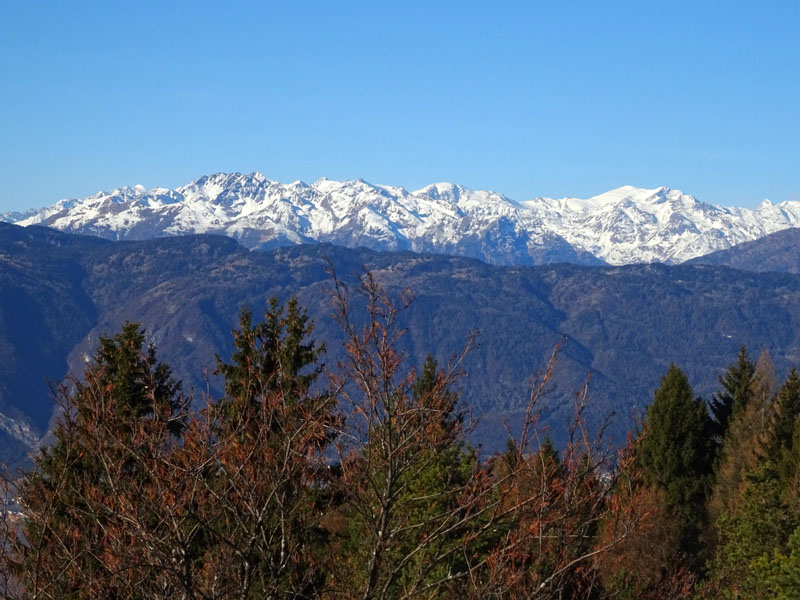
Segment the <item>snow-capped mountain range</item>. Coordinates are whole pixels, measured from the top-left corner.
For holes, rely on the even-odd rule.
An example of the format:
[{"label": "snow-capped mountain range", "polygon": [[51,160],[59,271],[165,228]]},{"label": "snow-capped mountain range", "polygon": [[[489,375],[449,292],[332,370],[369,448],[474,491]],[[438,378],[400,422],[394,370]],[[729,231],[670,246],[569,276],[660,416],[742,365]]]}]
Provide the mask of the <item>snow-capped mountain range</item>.
[{"label": "snow-capped mountain range", "polygon": [[150,238],[195,233],[215,233],[230,236],[252,249],[318,241],[383,250],[408,250],[469,256],[496,264],[534,264],[558,262],[625,264],[643,262],[677,263],[800,224],[800,202],[773,204],[766,200],[753,210],[707,204],[677,190],[667,188],[643,189],[625,186],[588,199],[539,197],[519,203],[493,191],[477,191],[449,183],[436,183],[412,192],[403,188],[370,184],[360,179],[342,182],[321,179],[309,185],[300,181],[287,184],[272,181],[257,172],[247,175],[237,173],[208,175],[175,190],[163,188],[125,187],[81,199],[62,200],[44,209],[0,215],[0,220],[25,225],[40,224],[71,232],[89,234],[117,240]]}]

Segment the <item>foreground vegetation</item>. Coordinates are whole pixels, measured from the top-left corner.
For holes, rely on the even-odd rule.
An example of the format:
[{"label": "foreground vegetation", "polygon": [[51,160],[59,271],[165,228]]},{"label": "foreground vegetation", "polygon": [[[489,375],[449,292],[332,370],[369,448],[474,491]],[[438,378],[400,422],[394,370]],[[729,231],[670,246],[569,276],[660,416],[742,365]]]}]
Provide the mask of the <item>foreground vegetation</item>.
[{"label": "foreground vegetation", "polygon": [[334,370],[320,365],[324,347],[313,342],[312,323],[293,300],[284,307],[271,301],[262,322],[243,311],[229,363],[217,357],[226,392],[197,412],[136,324],[127,324],[116,336],[103,338],[83,377],[65,382],[56,392],[63,409],[53,444],[41,450],[34,469],[6,486],[22,507],[22,518],[4,518],[0,585],[9,598],[283,598],[795,598],[800,588],[800,378],[794,370],[780,389],[766,353],[753,365],[745,350],[720,380],[721,391],[708,403],[695,398],[685,374],[675,365],[664,375],[641,431],[622,445],[584,426],[585,390],[576,395],[569,442],[556,451],[538,425],[537,405],[551,376],[556,354],[533,385],[523,423],[510,423],[507,451],[486,458],[464,441],[472,425],[454,390],[463,354],[442,367],[430,358],[419,373],[410,368],[399,348],[397,320],[408,299],[392,301],[368,273],[362,276],[358,304],[337,281],[333,296],[348,358]]}]

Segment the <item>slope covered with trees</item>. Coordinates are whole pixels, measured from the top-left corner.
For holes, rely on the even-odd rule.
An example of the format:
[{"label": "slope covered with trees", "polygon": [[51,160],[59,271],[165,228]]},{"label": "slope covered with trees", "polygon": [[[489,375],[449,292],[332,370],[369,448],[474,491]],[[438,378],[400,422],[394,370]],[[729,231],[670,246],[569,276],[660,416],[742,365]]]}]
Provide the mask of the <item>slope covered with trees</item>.
[{"label": "slope covered with trees", "polygon": [[[465,361],[464,402],[483,417],[480,430],[470,438],[492,451],[504,445],[504,421],[515,422],[526,403],[526,380],[548,357],[554,345],[564,341],[560,361],[543,401],[542,422],[551,426],[554,442],[564,442],[573,396],[591,371],[589,420],[596,426],[609,411],[617,412],[617,440],[622,439],[635,409],[638,413],[649,403],[662,375],[673,361],[683,367],[696,392],[708,400],[717,388],[717,378],[743,343],[757,350],[768,349],[782,378],[800,357],[800,279],[792,275],[743,273],[722,267],[653,265],[591,268],[568,265],[504,268],[460,258],[400,253],[379,253],[326,246],[301,246],[264,253],[251,253],[225,237],[195,236],[139,242],[109,242],[32,227],[24,228],[0,224],[0,277],[3,283],[0,304],[1,422],[14,427],[5,417],[30,425],[33,441],[45,432],[53,409],[45,376],[55,383],[69,371],[80,372],[103,333],[118,330],[127,318],[141,322],[186,389],[224,391],[211,357],[228,355],[232,345],[228,334],[242,305],[260,312],[271,295],[284,300],[295,294],[314,319],[321,337],[328,341],[330,365],[343,359],[342,332],[332,319],[325,256],[330,258],[345,284],[354,285],[354,274],[365,264],[392,294],[411,288],[416,298],[401,318],[409,334],[400,342],[419,368],[429,352],[442,364],[477,329],[476,348]],[[17,455],[24,455],[26,444],[8,435],[6,440],[16,440]]]},{"label": "slope covered with trees", "polygon": [[800,228],[795,227],[773,233],[758,239],[738,244],[728,249],[714,252],[689,260],[686,264],[703,264],[724,266],[747,271],[766,272],[770,271],[796,274],[800,274]]}]

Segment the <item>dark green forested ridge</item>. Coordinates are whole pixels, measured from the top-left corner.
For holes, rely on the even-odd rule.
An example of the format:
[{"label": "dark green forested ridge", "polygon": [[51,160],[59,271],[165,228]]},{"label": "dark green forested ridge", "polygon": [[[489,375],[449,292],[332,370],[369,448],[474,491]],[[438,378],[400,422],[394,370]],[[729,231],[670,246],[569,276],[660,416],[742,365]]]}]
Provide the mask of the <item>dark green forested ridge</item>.
[{"label": "dark green forested ridge", "polygon": [[[417,299],[402,317],[409,333],[402,342],[419,366],[429,351],[441,362],[457,350],[472,330],[480,331],[477,346],[466,362],[470,385],[464,387],[464,401],[484,418],[474,440],[493,450],[504,447],[503,420],[516,421],[527,398],[521,383],[544,362],[555,343],[566,340],[542,415],[558,445],[564,442],[573,394],[591,370],[589,419],[595,423],[612,410],[617,414],[616,438],[621,441],[632,413],[642,411],[672,361],[682,365],[697,394],[708,400],[718,391],[718,378],[743,343],[756,352],[767,347],[781,379],[800,358],[800,281],[796,276],[773,273],[744,273],[723,267],[643,265],[616,268],[558,265],[530,268],[501,268],[462,258],[351,250],[322,245],[295,247],[261,253],[247,252],[228,237],[192,236],[137,242],[115,243],[38,228],[0,225],[0,414],[32,426],[30,440],[42,435],[53,411],[45,378],[56,381],[70,370],[78,372],[104,332],[118,330],[126,318],[141,322],[186,389],[222,391],[213,356],[230,354],[229,331],[242,304],[258,311],[272,294],[284,300],[295,294],[315,320],[320,337],[329,341],[328,363],[340,361],[341,333],[332,321],[324,256],[329,256],[344,280],[353,285],[352,274],[366,264],[391,291],[412,287]],[[0,432],[4,456],[24,455],[28,447],[6,429]]]}]

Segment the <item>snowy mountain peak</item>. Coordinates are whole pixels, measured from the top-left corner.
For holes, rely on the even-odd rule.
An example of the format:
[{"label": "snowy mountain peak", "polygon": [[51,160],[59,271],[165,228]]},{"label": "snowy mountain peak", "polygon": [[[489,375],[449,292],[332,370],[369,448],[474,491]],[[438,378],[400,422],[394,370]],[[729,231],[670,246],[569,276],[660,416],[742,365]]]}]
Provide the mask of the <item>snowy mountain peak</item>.
[{"label": "snowy mountain peak", "polygon": [[286,185],[269,179],[258,172],[209,174],[175,190],[164,188],[122,187],[80,200],[63,200],[41,210],[0,215],[0,219],[24,225],[41,224],[69,231],[99,235],[113,239],[139,239],[191,233],[216,233],[232,236],[249,248],[266,248],[297,243],[321,241],[386,250],[410,250],[472,256],[495,264],[532,264],[561,261],[594,264],[604,261],[613,264],[657,261],[675,263],[800,224],[800,202],[785,202],[775,205],[765,200],[755,210],[715,206],[668,187],[644,188],[625,186],[588,198],[535,198],[519,203],[493,191],[478,191],[449,182],[435,183],[412,192],[397,186],[376,185],[359,178],[342,182],[321,178],[309,185],[299,180]]},{"label": "snowy mountain peak", "polygon": [[[623,202],[627,202],[637,204],[650,204],[662,202],[668,198],[671,192],[670,188],[664,187],[660,187],[652,189],[636,188],[632,186],[624,186],[590,198],[586,200],[587,206],[594,207],[605,205],[614,205]],[[678,190],[677,194],[682,194]]]},{"label": "snowy mountain peak", "polygon": [[443,199],[452,200],[458,196],[462,190],[471,191],[467,188],[448,182],[437,182],[424,187],[414,192],[415,195],[427,196],[427,197],[435,199]]}]

